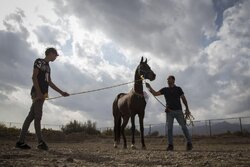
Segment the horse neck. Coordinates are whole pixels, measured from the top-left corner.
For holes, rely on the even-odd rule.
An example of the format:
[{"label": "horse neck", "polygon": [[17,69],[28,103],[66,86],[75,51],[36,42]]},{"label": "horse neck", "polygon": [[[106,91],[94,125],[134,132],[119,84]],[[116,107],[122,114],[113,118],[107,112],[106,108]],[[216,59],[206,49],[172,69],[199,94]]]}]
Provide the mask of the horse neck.
[{"label": "horse neck", "polygon": [[138,72],[138,68],[135,73],[134,84],[134,90],[136,93],[143,94],[143,87],[141,78]]}]

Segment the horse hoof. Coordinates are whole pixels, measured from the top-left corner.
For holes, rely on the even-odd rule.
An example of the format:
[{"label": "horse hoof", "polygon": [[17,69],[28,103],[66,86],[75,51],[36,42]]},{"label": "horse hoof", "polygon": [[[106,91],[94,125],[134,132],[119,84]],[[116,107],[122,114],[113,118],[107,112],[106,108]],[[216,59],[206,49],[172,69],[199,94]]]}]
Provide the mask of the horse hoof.
[{"label": "horse hoof", "polygon": [[118,145],[114,144],[114,148],[117,148],[117,146]]},{"label": "horse hoof", "polygon": [[127,146],[123,146],[123,149],[127,149]]},{"label": "horse hoof", "polygon": [[134,149],[132,150],[136,149],[135,145],[131,145],[131,149]]},{"label": "horse hoof", "polygon": [[147,149],[146,146],[142,146],[142,150],[146,150]]}]

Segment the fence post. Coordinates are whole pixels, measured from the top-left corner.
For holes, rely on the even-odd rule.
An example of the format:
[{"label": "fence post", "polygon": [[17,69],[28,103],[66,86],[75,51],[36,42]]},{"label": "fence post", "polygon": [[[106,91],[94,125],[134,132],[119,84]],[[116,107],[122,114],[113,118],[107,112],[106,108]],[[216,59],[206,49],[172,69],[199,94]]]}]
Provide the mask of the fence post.
[{"label": "fence post", "polygon": [[151,133],[151,123],[149,126],[149,130],[148,134],[150,137]]},{"label": "fence post", "polygon": [[242,124],[241,117],[239,117],[240,126],[240,130],[243,135],[243,131]]},{"label": "fence post", "polygon": [[209,120],[209,121],[209,128],[210,138],[212,135],[211,122],[211,120]]}]

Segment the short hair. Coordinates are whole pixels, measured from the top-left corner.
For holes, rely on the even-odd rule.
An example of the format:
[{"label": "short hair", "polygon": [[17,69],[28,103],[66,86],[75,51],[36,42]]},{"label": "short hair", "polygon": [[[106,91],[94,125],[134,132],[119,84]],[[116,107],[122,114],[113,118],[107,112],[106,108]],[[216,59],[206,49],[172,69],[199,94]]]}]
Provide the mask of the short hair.
[{"label": "short hair", "polygon": [[58,56],[57,50],[55,48],[51,47],[49,48],[47,48],[45,52],[45,54],[46,56],[50,54],[50,53],[54,53]]},{"label": "short hair", "polygon": [[172,75],[170,75],[169,78],[172,78],[175,82],[175,77]]}]

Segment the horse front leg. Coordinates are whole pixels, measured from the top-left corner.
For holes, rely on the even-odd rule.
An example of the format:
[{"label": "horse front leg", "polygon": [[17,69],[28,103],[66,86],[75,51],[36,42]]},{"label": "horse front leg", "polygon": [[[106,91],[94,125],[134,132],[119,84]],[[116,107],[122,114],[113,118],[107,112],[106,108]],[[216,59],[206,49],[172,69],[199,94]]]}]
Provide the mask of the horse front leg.
[{"label": "horse front leg", "polygon": [[131,118],[131,125],[132,139],[132,143],[131,147],[132,149],[136,149],[135,144],[134,146],[135,142],[135,115],[132,115]]},{"label": "horse front leg", "polygon": [[144,115],[140,115],[142,116],[139,116],[139,120],[140,128],[141,139],[142,149],[146,149],[146,146],[144,140],[144,122],[143,124]]}]

